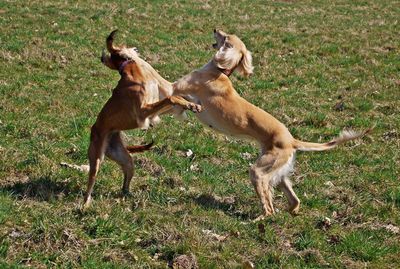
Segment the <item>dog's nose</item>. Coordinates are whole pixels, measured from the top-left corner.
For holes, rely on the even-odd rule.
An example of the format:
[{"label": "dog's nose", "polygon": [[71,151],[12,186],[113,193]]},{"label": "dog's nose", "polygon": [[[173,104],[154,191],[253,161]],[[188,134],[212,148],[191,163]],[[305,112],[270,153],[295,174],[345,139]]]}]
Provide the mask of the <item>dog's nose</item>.
[{"label": "dog's nose", "polygon": [[217,31],[217,29],[214,29],[214,33],[218,32]]}]

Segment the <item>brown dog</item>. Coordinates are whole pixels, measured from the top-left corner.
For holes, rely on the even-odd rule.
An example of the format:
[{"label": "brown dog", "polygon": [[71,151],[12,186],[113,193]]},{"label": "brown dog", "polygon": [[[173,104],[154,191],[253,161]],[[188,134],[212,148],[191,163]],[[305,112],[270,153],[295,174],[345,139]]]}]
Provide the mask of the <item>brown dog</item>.
[{"label": "brown dog", "polygon": [[293,138],[287,128],[273,116],[243,99],[235,90],[228,76],[235,70],[246,76],[252,73],[253,69],[251,55],[242,41],[236,35],[229,35],[221,31],[214,30],[214,36],[217,42],[214,46],[218,50],[213,59],[200,69],[190,73],[173,84],[174,94],[191,97],[194,102],[201,104],[204,111],[196,115],[203,123],[211,128],[227,135],[248,138],[259,142],[261,150],[261,154],[256,162],[250,169],[250,175],[251,181],[261,201],[263,212],[259,219],[274,213],[272,194],[273,187],[279,186],[288,199],[290,213],[298,213],[300,202],[293,189],[288,177],[293,168],[295,151],[318,151],[329,150],[340,144],[363,136],[367,131],[361,133],[349,132],[344,132],[338,137],[327,143],[316,143],[304,142]]},{"label": "brown dog", "polygon": [[[106,42],[108,50],[111,56],[102,55],[102,62],[110,68],[118,70],[121,76],[116,88],[114,89],[111,97],[106,103],[99,114],[95,123],[91,129],[90,144],[88,152],[90,169],[87,190],[84,199],[84,203],[83,207],[86,208],[90,205],[91,195],[99,167],[105,155],[119,164],[123,170],[124,176],[124,181],[122,189],[123,193],[128,193],[131,179],[133,176],[133,166],[132,159],[129,153],[139,152],[148,150],[152,145],[125,147],[121,135],[121,131],[136,128],[147,128],[150,123],[158,121],[158,115],[172,110],[175,105],[177,105],[184,109],[188,109],[194,112],[201,112],[201,107],[178,96],[168,96],[171,92],[170,83],[165,80],[148,64],[139,57],[135,48],[117,47],[113,45],[115,30],[108,37]],[[159,101],[160,97],[166,97]]]}]

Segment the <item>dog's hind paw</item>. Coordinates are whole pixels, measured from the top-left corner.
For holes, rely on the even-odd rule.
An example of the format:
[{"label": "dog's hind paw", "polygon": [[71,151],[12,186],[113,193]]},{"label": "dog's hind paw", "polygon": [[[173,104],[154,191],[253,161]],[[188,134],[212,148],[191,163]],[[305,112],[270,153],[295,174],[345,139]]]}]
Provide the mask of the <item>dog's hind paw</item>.
[{"label": "dog's hind paw", "polygon": [[80,211],[83,212],[87,211],[90,207],[91,203],[91,197],[88,197],[88,198],[84,200],[83,204],[80,205],[79,208]]},{"label": "dog's hind paw", "polygon": [[122,189],[120,196],[122,198],[128,198],[133,196],[132,193],[128,190]]}]

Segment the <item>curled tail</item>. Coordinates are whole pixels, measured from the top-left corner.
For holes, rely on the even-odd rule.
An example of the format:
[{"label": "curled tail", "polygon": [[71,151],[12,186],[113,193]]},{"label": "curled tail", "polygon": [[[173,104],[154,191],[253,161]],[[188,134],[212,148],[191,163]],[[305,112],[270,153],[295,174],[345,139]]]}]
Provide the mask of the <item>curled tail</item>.
[{"label": "curled tail", "polygon": [[318,143],[306,142],[295,139],[293,145],[293,146],[296,150],[305,151],[323,151],[331,149],[335,147],[348,141],[356,139],[362,137],[368,133],[371,132],[374,127],[373,127],[361,132],[358,132],[350,130],[345,130],[341,132],[339,136],[333,139],[332,141],[324,143]]},{"label": "curled tail", "polygon": [[151,147],[153,146],[154,142],[153,140],[151,143],[144,145],[138,145],[130,146],[126,146],[126,150],[127,149],[129,153],[138,153],[150,150]]}]

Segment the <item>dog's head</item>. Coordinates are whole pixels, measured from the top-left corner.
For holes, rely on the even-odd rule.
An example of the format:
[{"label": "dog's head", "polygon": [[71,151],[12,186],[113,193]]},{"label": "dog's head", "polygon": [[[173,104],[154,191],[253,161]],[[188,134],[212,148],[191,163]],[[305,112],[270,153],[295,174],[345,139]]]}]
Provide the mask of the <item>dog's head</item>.
[{"label": "dog's head", "polygon": [[132,60],[136,57],[138,57],[138,51],[135,47],[131,48],[128,48],[124,46],[116,46],[113,44],[114,40],[117,30],[113,30],[107,38],[106,41],[106,45],[107,49],[110,54],[111,55],[107,55],[104,50],[103,50],[101,58],[101,62],[108,67],[115,70],[119,70],[120,67],[122,63],[128,60]]},{"label": "dog's head", "polygon": [[237,70],[240,74],[244,76],[248,76],[252,74],[254,68],[252,64],[252,57],[250,51],[248,51],[244,43],[235,35],[230,35],[220,30],[214,30],[214,36],[217,42],[212,46],[219,51],[214,55],[214,62],[216,63],[217,67],[226,70]]}]

